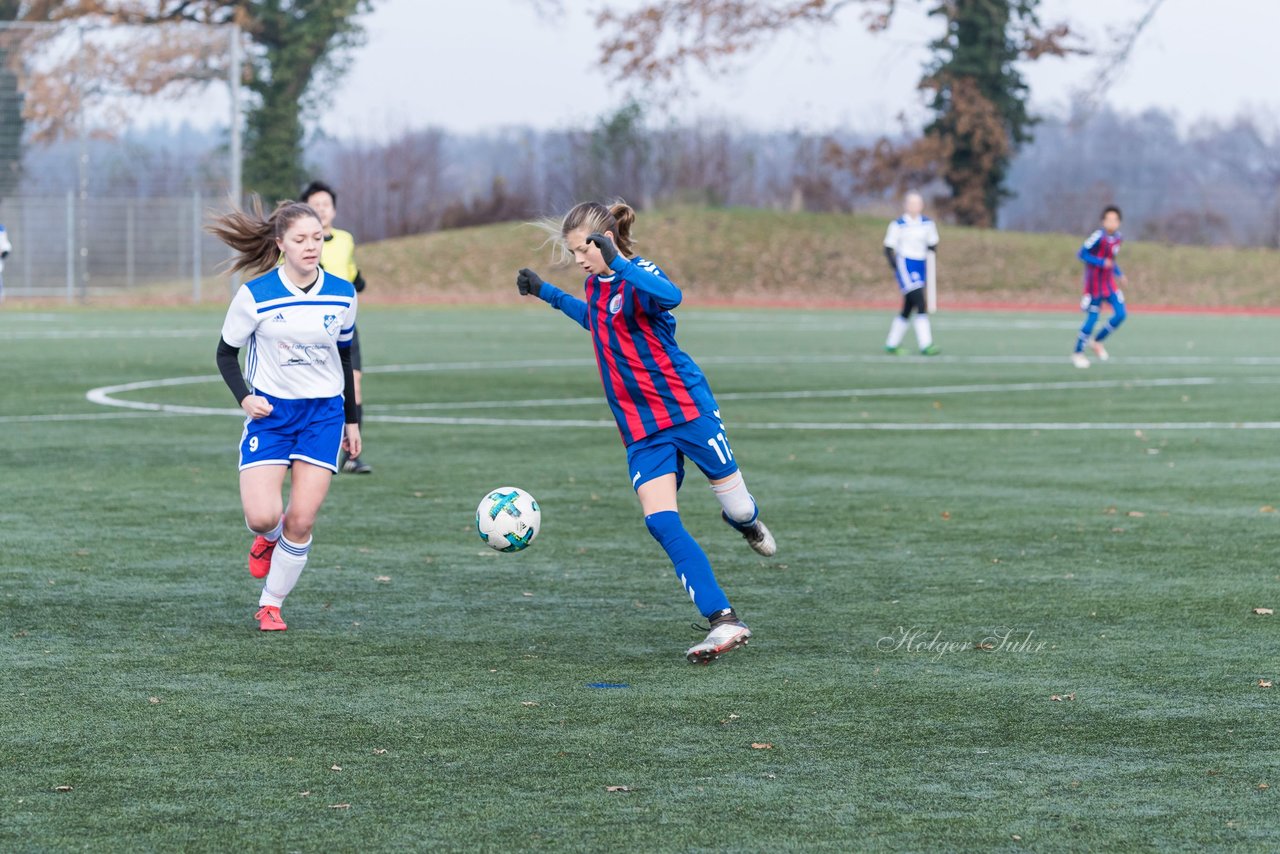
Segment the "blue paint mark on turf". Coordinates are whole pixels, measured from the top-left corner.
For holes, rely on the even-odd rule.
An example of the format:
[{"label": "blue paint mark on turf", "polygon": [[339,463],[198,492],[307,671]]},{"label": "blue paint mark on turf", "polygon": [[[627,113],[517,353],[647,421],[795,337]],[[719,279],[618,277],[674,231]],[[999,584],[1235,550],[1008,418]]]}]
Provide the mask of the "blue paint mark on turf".
[{"label": "blue paint mark on turf", "polygon": [[594,683],[587,683],[587,688],[598,689],[624,689],[630,686],[626,683],[617,683],[598,682]]}]

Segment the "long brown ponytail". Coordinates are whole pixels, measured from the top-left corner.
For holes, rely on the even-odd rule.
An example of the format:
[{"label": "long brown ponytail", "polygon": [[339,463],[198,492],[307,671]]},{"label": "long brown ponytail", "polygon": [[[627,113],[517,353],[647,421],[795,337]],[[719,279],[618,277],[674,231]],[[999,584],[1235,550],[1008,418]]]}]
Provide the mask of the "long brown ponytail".
[{"label": "long brown ponytail", "polygon": [[277,265],[280,255],[277,242],[294,222],[306,217],[311,217],[319,221],[319,216],[309,205],[289,200],[279,202],[270,215],[265,215],[261,199],[255,195],[251,201],[251,208],[248,212],[238,209],[214,219],[205,229],[235,251],[238,255],[227,265],[231,272],[246,271],[263,274]]},{"label": "long brown ponytail", "polygon": [[562,238],[576,230],[584,228],[590,233],[598,233],[611,232],[616,246],[620,253],[630,258],[634,253],[634,242],[631,233],[636,217],[635,211],[622,200],[617,200],[608,206],[597,202],[584,202],[577,205],[566,214],[561,223],[560,234]]}]

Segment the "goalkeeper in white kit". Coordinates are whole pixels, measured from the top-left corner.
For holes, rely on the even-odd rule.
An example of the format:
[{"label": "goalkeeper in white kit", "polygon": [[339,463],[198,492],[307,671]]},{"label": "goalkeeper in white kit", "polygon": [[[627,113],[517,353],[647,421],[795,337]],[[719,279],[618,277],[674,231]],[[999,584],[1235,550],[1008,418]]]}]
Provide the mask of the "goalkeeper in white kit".
[{"label": "goalkeeper in white kit", "polygon": [[933,341],[926,299],[927,266],[930,252],[935,252],[939,239],[936,222],[923,215],[924,203],[920,193],[911,192],[904,199],[904,214],[889,225],[884,242],[885,255],[895,274],[903,299],[901,313],[893,318],[884,349],[893,356],[901,353],[901,345],[909,326],[914,324],[917,344],[922,355],[931,356],[940,353]]}]

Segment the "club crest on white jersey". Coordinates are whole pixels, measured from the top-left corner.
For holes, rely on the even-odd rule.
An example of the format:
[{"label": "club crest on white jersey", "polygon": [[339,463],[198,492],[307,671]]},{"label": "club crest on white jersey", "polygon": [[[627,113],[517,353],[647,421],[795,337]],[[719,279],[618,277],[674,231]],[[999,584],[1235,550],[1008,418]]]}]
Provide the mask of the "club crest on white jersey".
[{"label": "club crest on white jersey", "polygon": [[349,347],[354,333],[357,304],[354,287],[348,282],[321,270],[316,284],[305,293],[287,279],[281,267],[241,286],[233,298],[222,331],[222,338],[233,347],[248,347],[245,368],[245,378],[254,389],[276,397],[288,399],[318,399],[339,396],[343,391],[343,377],[339,349]]}]

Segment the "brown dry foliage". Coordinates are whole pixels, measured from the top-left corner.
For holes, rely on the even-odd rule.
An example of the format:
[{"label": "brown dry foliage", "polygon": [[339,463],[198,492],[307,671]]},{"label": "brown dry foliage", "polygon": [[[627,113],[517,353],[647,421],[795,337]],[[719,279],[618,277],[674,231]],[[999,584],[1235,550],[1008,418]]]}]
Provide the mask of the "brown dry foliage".
[{"label": "brown dry foliage", "polygon": [[868,6],[864,18],[869,28],[877,30],[887,27],[897,0],[786,0],[777,3],[766,0],[653,0],[628,13],[604,11],[597,20],[615,34],[601,44],[601,63],[615,67],[618,78],[633,78],[645,81],[670,81],[686,64],[691,62],[713,70],[720,61],[754,48],[769,34],[798,25],[828,25],[843,8],[858,5]]}]

